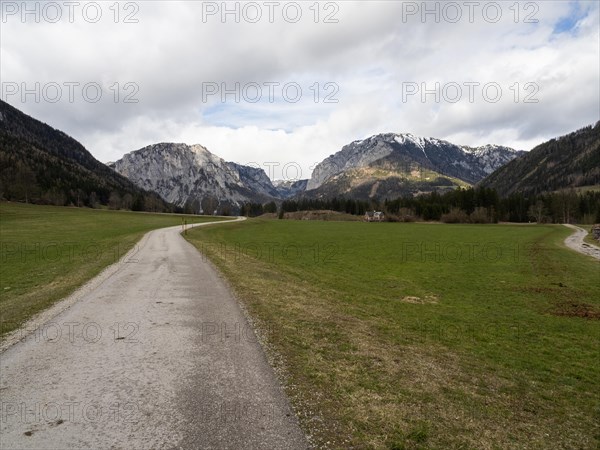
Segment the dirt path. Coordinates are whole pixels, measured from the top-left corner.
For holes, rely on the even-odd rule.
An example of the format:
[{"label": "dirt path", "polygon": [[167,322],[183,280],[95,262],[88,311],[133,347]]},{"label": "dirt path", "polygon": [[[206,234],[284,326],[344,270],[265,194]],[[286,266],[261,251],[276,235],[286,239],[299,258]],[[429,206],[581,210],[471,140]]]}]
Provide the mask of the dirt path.
[{"label": "dirt path", "polygon": [[579,227],[573,225],[567,224],[563,224],[567,227],[575,230],[575,233],[566,238],[564,242],[566,246],[574,250],[579,252],[593,257],[600,260],[600,248],[583,241],[587,233],[585,230]]},{"label": "dirt path", "polygon": [[147,233],[134,256],[83,292],[80,299],[48,322],[35,328],[33,333],[0,354],[0,393],[1,399],[0,448],[110,449],[209,448],[307,448],[307,442],[262,350],[238,305],[223,281],[197,250],[180,236],[181,227],[172,227]]}]

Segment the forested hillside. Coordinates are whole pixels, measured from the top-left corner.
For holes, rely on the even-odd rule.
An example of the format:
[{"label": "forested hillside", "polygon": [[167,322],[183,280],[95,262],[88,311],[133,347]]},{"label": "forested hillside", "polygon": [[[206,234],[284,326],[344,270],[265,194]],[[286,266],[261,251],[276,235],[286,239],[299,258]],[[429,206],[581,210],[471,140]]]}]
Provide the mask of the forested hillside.
[{"label": "forested hillside", "polygon": [[138,188],[132,182],[97,160],[78,142],[64,133],[21,112],[7,103],[0,101],[0,198],[13,201],[59,205],[90,206],[106,205],[113,208],[156,211],[170,210],[172,207],[155,194]]}]

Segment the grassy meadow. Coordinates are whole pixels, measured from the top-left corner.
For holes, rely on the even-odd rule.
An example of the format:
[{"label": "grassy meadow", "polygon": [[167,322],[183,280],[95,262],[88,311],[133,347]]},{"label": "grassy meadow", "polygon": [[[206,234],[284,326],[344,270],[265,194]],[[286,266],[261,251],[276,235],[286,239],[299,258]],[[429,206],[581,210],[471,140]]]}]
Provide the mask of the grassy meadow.
[{"label": "grassy meadow", "polygon": [[263,220],[257,219],[227,226],[193,230],[186,236],[222,270],[258,325],[304,428],[319,448],[462,449],[597,449],[600,441],[600,264],[591,258],[564,248],[561,242],[572,230],[556,225],[460,225]]},{"label": "grassy meadow", "polygon": [[[145,233],[153,229],[182,224],[182,217],[177,215],[142,213],[48,206],[1,202],[0,207],[0,318],[2,334],[12,331],[33,315],[41,311],[72,292],[78,287],[126,254]],[[213,217],[186,216],[187,223],[195,223],[208,220],[221,220]]]}]

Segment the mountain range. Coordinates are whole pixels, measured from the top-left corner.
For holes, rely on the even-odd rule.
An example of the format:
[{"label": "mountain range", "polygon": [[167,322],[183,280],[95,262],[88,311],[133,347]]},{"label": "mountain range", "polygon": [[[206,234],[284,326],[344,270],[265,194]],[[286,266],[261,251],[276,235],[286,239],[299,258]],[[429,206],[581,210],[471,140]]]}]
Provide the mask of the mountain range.
[{"label": "mountain range", "polygon": [[291,180],[271,182],[263,170],[226,161],[210,152],[204,146],[169,143],[151,145],[127,154],[109,166],[132,181],[141,188],[154,191],[167,201],[180,206],[196,202],[198,209],[204,210],[201,203],[214,199],[218,206],[238,207],[245,202],[261,203],[303,196],[315,198],[345,197],[358,199],[387,198],[433,191],[441,191],[474,184],[495,170],[523,153],[506,147],[490,145],[476,148],[461,147],[439,139],[416,137],[410,134],[389,134],[377,135],[348,145],[316,166],[310,180]]},{"label": "mountain range", "polygon": [[272,182],[262,169],[226,161],[199,144],[167,143],[154,144],[126,154],[119,160],[105,165],[98,161],[78,142],[64,133],[26,115],[0,100],[0,198],[58,204],[88,205],[103,204],[115,207],[154,210],[168,210],[179,206],[193,212],[235,211],[246,203],[280,202],[287,199],[327,199],[344,197],[357,200],[388,199],[434,192],[443,192],[473,185],[494,188],[502,197],[518,192],[528,195],[571,187],[600,185],[600,122],[565,136],[551,140],[526,153],[494,144],[477,147],[460,146],[441,139],[417,137],[411,134],[384,133],[352,142],[317,165],[309,180],[281,180]]}]

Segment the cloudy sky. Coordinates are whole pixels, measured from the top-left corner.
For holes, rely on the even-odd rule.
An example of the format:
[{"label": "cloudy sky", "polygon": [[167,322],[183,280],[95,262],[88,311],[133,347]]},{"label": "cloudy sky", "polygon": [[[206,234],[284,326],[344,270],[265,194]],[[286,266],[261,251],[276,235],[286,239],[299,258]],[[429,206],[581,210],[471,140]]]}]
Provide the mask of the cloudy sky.
[{"label": "cloudy sky", "polygon": [[100,161],[117,160],[123,154],[157,142],[199,143],[226,160],[262,166],[272,178],[308,178],[313,165],[352,141],[383,132],[406,132],[472,146],[493,143],[527,150],[544,141],[600,120],[600,22],[598,1],[403,2],[397,1],[341,2],[209,2],[193,1],[77,2],[15,2],[1,0],[2,18],[0,25],[0,77],[3,100],[81,141]]}]

